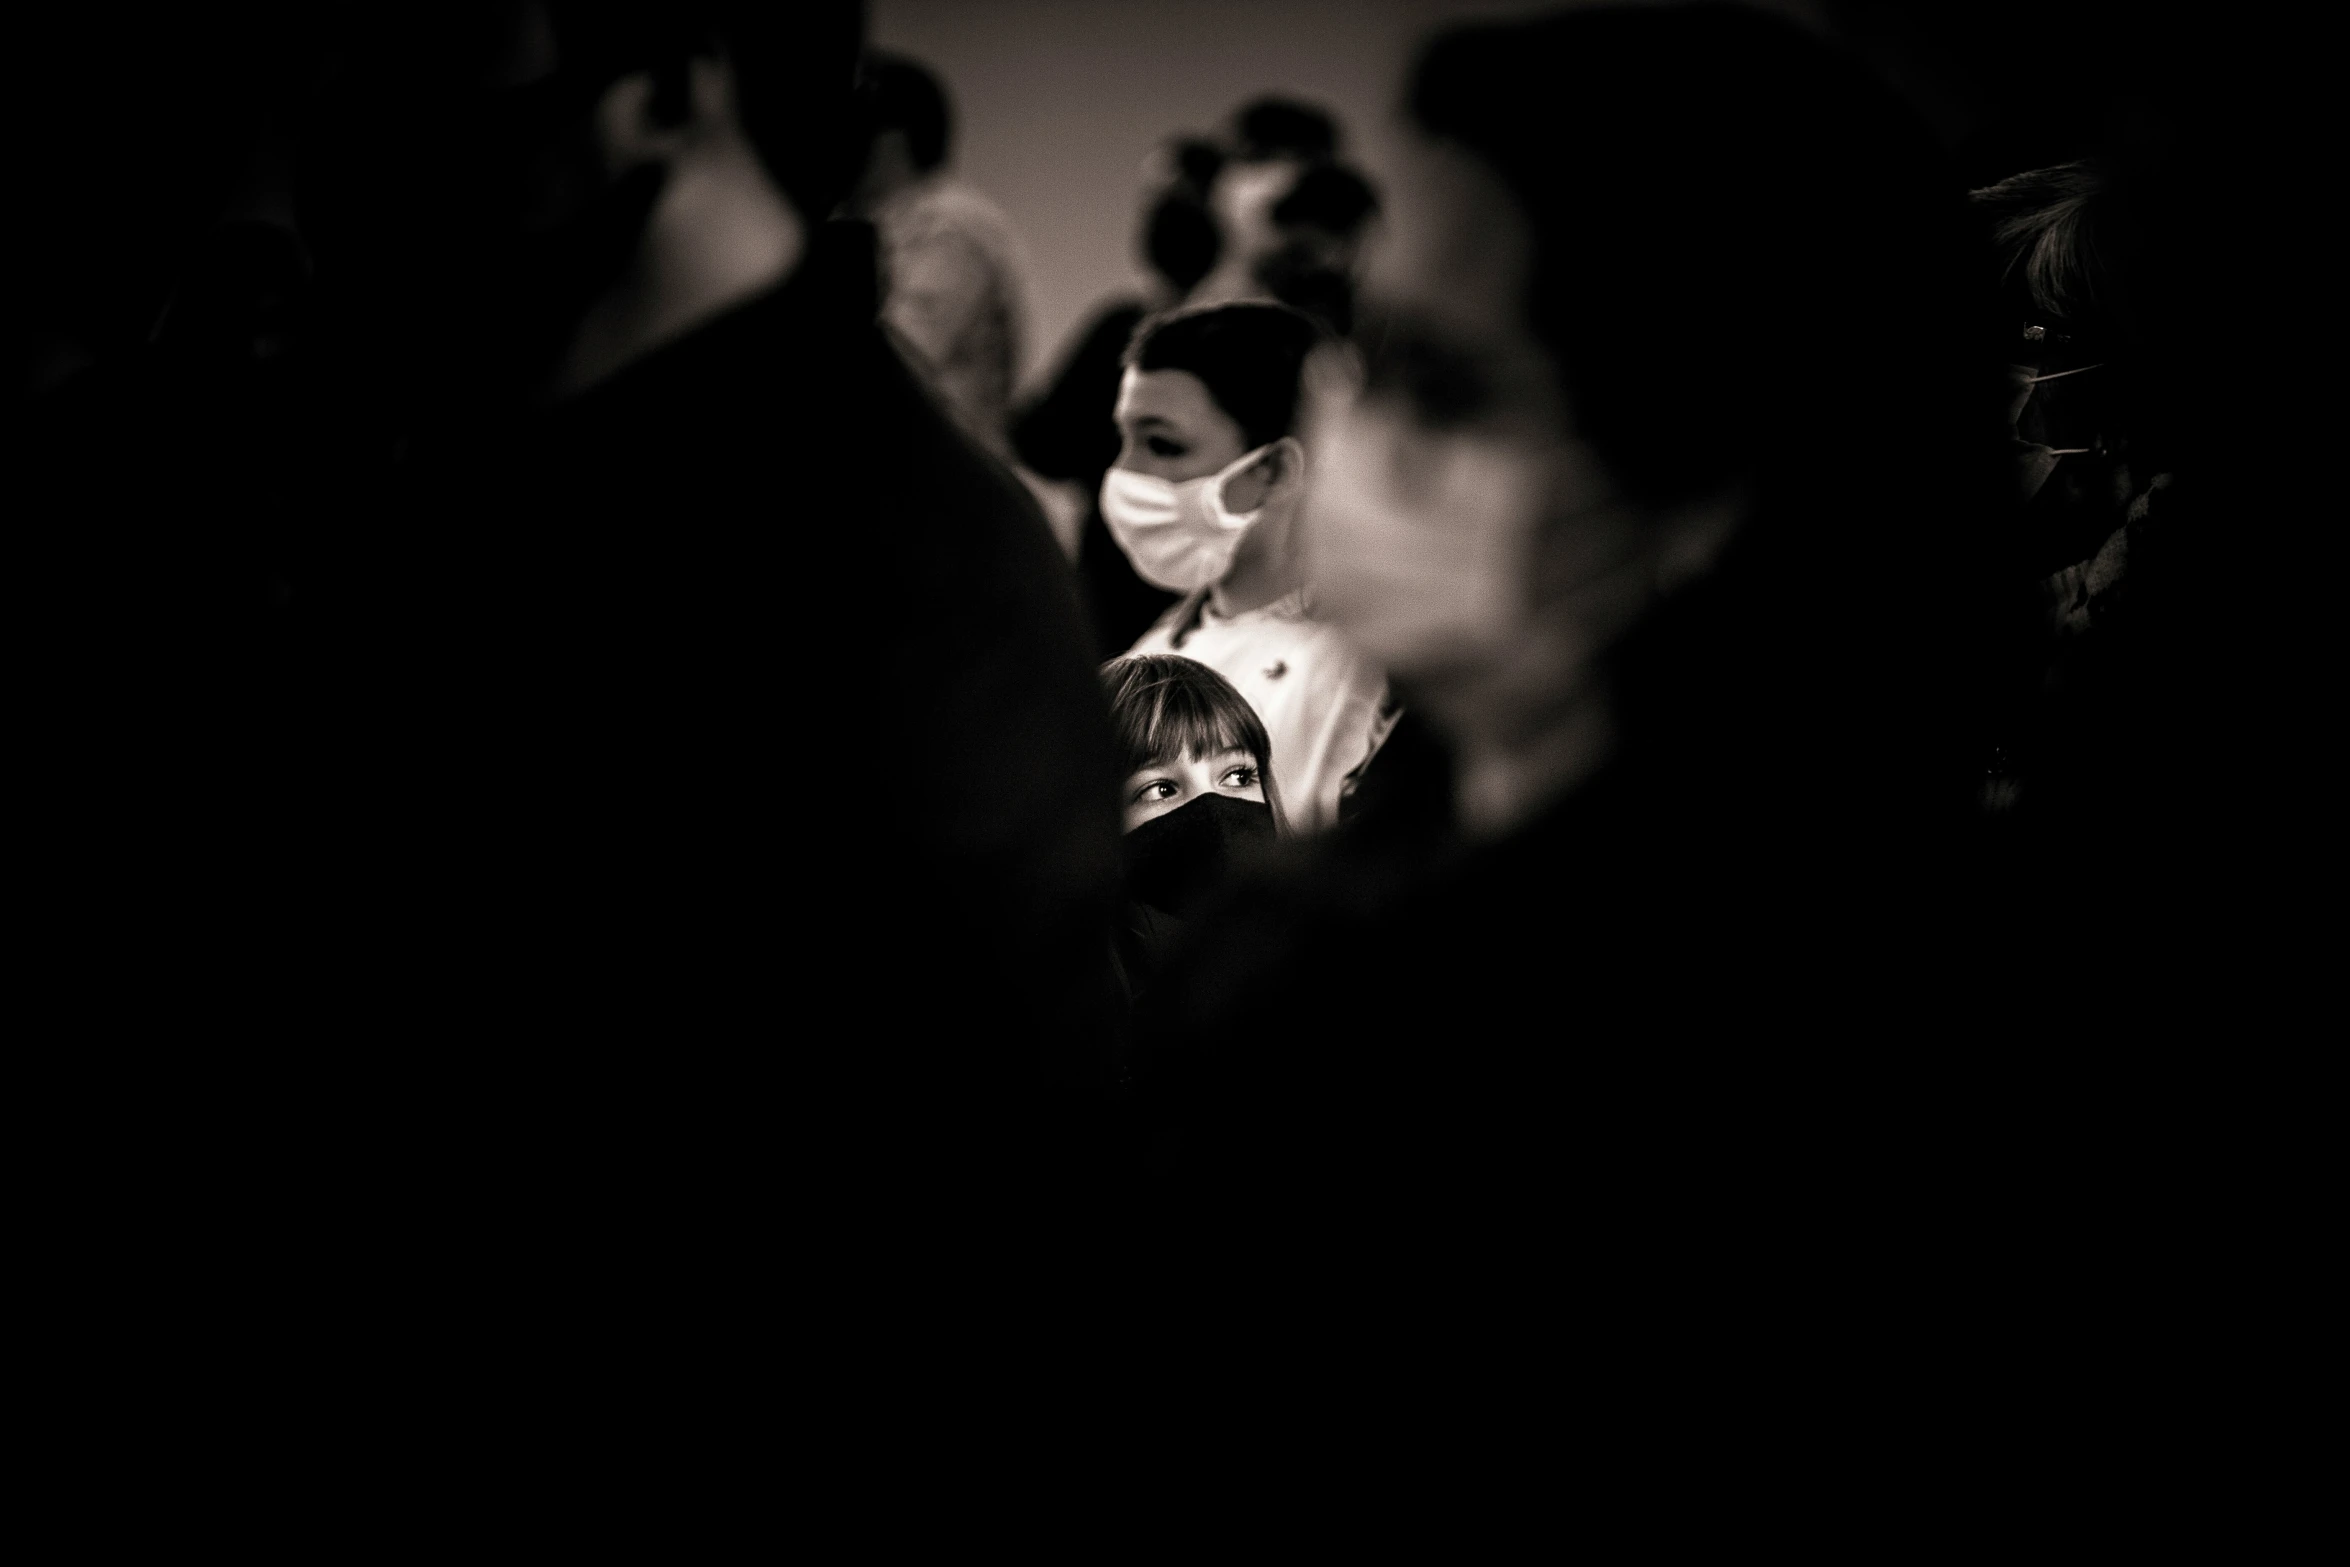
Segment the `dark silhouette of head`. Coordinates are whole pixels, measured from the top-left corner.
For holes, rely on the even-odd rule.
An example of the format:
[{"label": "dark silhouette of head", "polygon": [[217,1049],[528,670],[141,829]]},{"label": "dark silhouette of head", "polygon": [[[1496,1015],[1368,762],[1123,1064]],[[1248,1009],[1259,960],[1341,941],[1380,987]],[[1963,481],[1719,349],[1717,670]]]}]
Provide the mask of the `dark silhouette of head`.
[{"label": "dark silhouette of head", "polygon": [[953,148],[953,114],[943,85],[929,69],[913,59],[900,55],[877,52],[868,55],[863,68],[863,83],[876,136],[894,131],[903,135],[914,172],[929,173],[947,163]]},{"label": "dark silhouette of head", "polygon": [[1336,161],[1309,165],[1289,192],[1273,206],[1271,217],[1280,242],[1254,265],[1256,278],[1274,298],[1311,314],[1341,336],[1352,329],[1356,271],[1363,241],[1378,210],[1378,197],[1367,179],[1353,169]]},{"label": "dark silhouette of head", "polygon": [[1219,143],[1200,137],[1178,138],[1168,152],[1173,174],[1146,205],[1140,240],[1143,259],[1178,299],[1213,272],[1222,250],[1221,237],[1207,197],[1227,155]]}]

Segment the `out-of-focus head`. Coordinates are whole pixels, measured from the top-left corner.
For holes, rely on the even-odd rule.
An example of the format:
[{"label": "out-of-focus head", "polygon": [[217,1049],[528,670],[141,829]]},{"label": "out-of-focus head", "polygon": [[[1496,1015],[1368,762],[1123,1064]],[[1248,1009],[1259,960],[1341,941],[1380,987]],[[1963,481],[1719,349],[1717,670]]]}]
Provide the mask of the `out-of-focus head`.
[{"label": "out-of-focus head", "polygon": [[681,141],[721,128],[747,137],[771,180],[805,218],[822,218],[846,191],[856,149],[852,88],[863,15],[854,0],[765,7],[742,0],[497,0],[406,0],[361,12],[347,26],[344,65],[308,135],[296,197],[326,283],[347,307],[412,356],[529,360],[546,352],[625,263],[668,173],[659,142],[665,126]]},{"label": "out-of-focus head", "polygon": [[902,55],[877,51],[867,54],[860,73],[860,88],[870,139],[854,204],[864,210],[948,164],[953,152],[953,114],[947,92],[935,73],[918,61]]},{"label": "out-of-focus head", "polygon": [[1281,247],[1282,235],[1273,211],[1289,195],[1307,169],[1335,158],[1339,139],[1336,123],[1324,110],[1289,99],[1267,98],[1251,102],[1235,112],[1228,138],[1231,155],[1216,174],[1210,189],[1210,205],[1222,236],[1223,264],[1235,287],[1252,282],[1255,265]]},{"label": "out-of-focus head", "polygon": [[1339,131],[1331,116],[1317,107],[1284,99],[1262,99],[1236,112],[1228,139],[1232,152],[1209,186],[1209,206],[1219,234],[1218,264],[1198,291],[1201,299],[1271,298],[1305,310],[1339,333],[1350,327],[1354,277],[1364,239],[1379,203],[1362,174],[1338,161]]},{"label": "out-of-focus head", "polygon": [[1422,55],[1407,94],[1419,141],[1390,208],[1391,238],[1372,268],[1378,316],[1360,332],[1367,376],[1334,359],[1319,366],[1327,438],[1308,527],[1310,565],[1324,610],[1426,695],[1457,674],[1517,670],[1523,686],[1570,685],[1683,585],[1708,577],[1733,544],[1756,576],[1837,581],[1871,555],[1900,572],[1933,529],[1896,523],[1917,493],[1858,494],[1924,468],[1976,429],[1952,430],[1964,244],[1961,212],[1929,139],[1872,78],[1803,30],[1739,6],[1593,9],[1442,34]]},{"label": "out-of-focus head", "polygon": [[1259,716],[1237,689],[1209,666],[1175,655],[1134,655],[1111,661],[1101,670],[1125,780],[1121,803],[1127,832],[1209,794],[1272,805],[1274,799],[1269,736]]},{"label": "out-of-focus head", "polygon": [[881,132],[903,135],[911,162],[918,172],[929,172],[947,163],[952,151],[952,114],[944,87],[927,67],[903,55],[876,53],[868,56],[864,71],[872,93],[875,126]]},{"label": "out-of-focus head", "polygon": [[1209,193],[1227,158],[1221,145],[1200,137],[1179,138],[1167,151],[1164,169],[1147,201],[1140,238],[1142,258],[1175,298],[1182,298],[1212,273],[1224,248],[1215,218],[1209,207]]},{"label": "out-of-focus head", "polygon": [[1366,239],[1379,208],[1378,197],[1367,179],[1351,168],[1332,162],[1309,166],[1272,209],[1271,218],[1279,240],[1274,248],[1254,261],[1254,278],[1276,299],[1310,313],[1340,335],[1352,329],[1356,275]]},{"label": "out-of-focus head", "polygon": [[1279,248],[1283,239],[1272,213],[1297,183],[1305,165],[1286,158],[1262,160],[1234,160],[1226,164],[1212,187],[1209,206],[1221,236],[1222,269],[1237,287],[1253,283],[1256,265]]}]

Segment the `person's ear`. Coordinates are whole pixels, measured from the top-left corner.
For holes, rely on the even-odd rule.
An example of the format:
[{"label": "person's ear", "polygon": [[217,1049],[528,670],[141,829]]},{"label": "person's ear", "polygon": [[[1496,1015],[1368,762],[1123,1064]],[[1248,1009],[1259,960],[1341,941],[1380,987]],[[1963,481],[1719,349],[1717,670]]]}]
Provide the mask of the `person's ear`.
[{"label": "person's ear", "polygon": [[1234,514],[1248,514],[1268,505],[1289,501],[1302,494],[1304,471],[1303,446],[1293,437],[1284,437],[1267,448],[1261,456],[1225,483],[1222,495],[1223,506]]},{"label": "person's ear", "polygon": [[598,138],[609,170],[616,175],[644,165],[671,162],[722,125],[733,112],[732,72],[724,60],[711,55],[691,55],[625,75],[611,83],[599,98],[595,114]]},{"label": "person's ear", "polygon": [[1287,436],[1275,443],[1256,467],[1267,474],[1266,503],[1290,502],[1302,496],[1306,477],[1306,454],[1302,444],[1295,436]]}]

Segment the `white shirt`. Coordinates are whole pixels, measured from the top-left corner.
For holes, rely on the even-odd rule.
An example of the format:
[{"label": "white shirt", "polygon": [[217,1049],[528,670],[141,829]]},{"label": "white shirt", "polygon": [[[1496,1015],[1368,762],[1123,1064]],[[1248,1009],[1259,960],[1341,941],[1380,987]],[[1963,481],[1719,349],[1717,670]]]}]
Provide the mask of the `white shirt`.
[{"label": "white shirt", "polygon": [[1386,678],[1336,628],[1309,618],[1300,593],[1236,616],[1219,615],[1205,589],[1182,599],[1129,649],[1132,654],[1175,654],[1197,660],[1220,673],[1251,703],[1269,733],[1275,790],[1286,826],[1299,833],[1319,831],[1337,823],[1339,800],[1349,778],[1383,742],[1395,716],[1386,710]]}]

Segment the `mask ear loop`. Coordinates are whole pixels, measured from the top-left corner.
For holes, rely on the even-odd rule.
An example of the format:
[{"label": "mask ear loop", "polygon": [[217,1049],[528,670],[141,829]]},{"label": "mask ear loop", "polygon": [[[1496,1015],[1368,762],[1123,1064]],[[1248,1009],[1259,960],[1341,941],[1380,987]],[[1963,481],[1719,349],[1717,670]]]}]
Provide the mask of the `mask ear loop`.
[{"label": "mask ear loop", "polygon": [[2099,363],[2064,371],[2026,377],[2026,384],[2036,384],[2083,373],[2103,367],[2103,361]]},{"label": "mask ear loop", "polygon": [[[2023,380],[2023,385],[2039,385],[2044,381],[2061,381],[2068,376],[2085,376],[2095,369],[2106,369],[2106,362],[2100,359],[2096,364],[2082,364],[2079,369],[2062,369],[2051,371],[2045,376],[2026,376]],[[2096,446],[2049,446],[2049,456],[2056,458],[2083,458],[2096,450]]]},{"label": "mask ear loop", "polygon": [[[2103,367],[2103,361],[2098,363],[2069,370],[2028,377],[2025,384],[2032,385],[2083,373]],[[2050,455],[2083,455],[2093,453],[2097,448],[2075,448],[2055,449],[2051,448]]]},{"label": "mask ear loop", "polygon": [[1245,454],[1210,480],[1209,492],[1213,499],[1215,511],[1229,517],[1254,517],[1255,511],[1239,514],[1230,512],[1224,503],[1224,491],[1228,484],[1286,443],[1291,444],[1295,454],[1292,459],[1299,464],[1299,472],[1302,477],[1303,447],[1293,436],[1283,436]]}]

